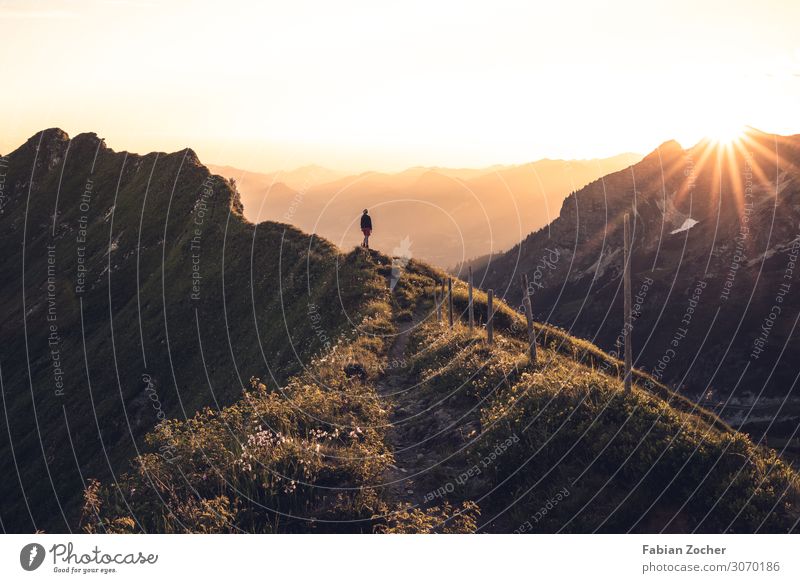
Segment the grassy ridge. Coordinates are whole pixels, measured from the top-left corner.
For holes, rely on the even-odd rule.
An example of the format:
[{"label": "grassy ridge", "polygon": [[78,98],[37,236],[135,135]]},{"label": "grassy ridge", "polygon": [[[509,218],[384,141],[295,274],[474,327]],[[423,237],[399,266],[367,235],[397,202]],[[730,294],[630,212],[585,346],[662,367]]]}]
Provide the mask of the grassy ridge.
[{"label": "grassy ridge", "polygon": [[[476,417],[480,426],[470,440],[452,452],[455,468],[481,468],[480,475],[441,497],[456,505],[466,499],[481,505],[484,530],[506,532],[515,530],[584,532],[601,531],[608,532],[678,530],[752,532],[756,529],[786,532],[798,517],[798,477],[773,451],[755,447],[743,434],[729,431],[701,416],[680,410],[637,386],[632,396],[625,396],[619,378],[578,362],[547,346],[540,349],[540,365],[532,369],[527,360],[524,343],[502,336],[491,350],[462,326],[450,331],[431,323],[417,330],[414,337],[415,362],[422,387],[420,396],[454,394],[447,402]],[[498,454],[496,448],[511,437],[515,440]],[[454,475],[440,477],[441,484],[453,483]]]},{"label": "grassy ridge", "polygon": [[[0,245],[11,252],[0,255],[3,283],[0,287],[0,371],[2,378],[4,415],[0,415],[0,471],[10,479],[0,481],[0,519],[10,532],[65,532],[77,526],[82,491],[90,475],[111,483],[145,445],[144,436],[163,418],[186,419],[207,405],[217,408],[234,403],[254,375],[272,386],[282,384],[350,327],[350,318],[360,319],[364,302],[362,278],[371,273],[350,262],[330,243],[279,223],[250,224],[243,219],[234,184],[210,174],[190,150],[170,154],[154,153],[143,156],[112,151],[95,134],[82,134],[70,140],[63,132],[48,129],[8,156],[6,202],[1,216]],[[56,383],[49,326],[56,326],[60,389]]]},{"label": "grassy ridge", "polygon": [[118,485],[94,481],[85,493],[82,523],[87,532],[353,532],[372,531],[372,516],[386,510],[375,489],[364,486],[377,483],[392,458],[384,439],[387,414],[375,391],[375,384],[385,366],[387,344],[393,330],[385,278],[372,257],[358,250],[340,258],[342,267],[360,272],[359,281],[360,310],[351,314],[358,332],[342,334],[326,353],[312,359],[304,370],[279,387],[254,377],[239,401],[218,411],[207,407],[188,420],[166,420],[146,437],[150,452],[135,458],[132,471],[124,475]]},{"label": "grassy ridge", "polygon": [[[499,305],[497,345],[489,349],[480,331],[470,332],[460,323],[452,330],[432,320],[432,289],[441,273],[420,263],[410,263],[391,295],[386,288],[392,270],[389,259],[355,250],[344,263],[362,270],[366,311],[358,333],[345,337],[279,391],[256,380],[240,401],[221,411],[204,410],[191,420],[163,422],[147,439],[152,452],[138,458],[120,488],[95,484],[85,492],[84,527],[90,531],[296,532],[300,531],[415,532],[523,532],[726,531],[787,531],[797,518],[798,482],[797,474],[769,450],[759,448],[703,410],[690,407],[670,392],[666,401],[639,375],[633,395],[623,393],[614,360],[595,348],[554,329],[541,328],[540,364],[531,367],[516,329],[518,316],[503,303]],[[382,484],[394,457],[386,429],[390,413],[377,388],[385,374],[392,330],[412,317],[421,320],[411,333],[409,348],[408,397],[400,397],[397,406],[412,404],[431,411],[413,427],[432,466],[417,482],[424,500],[420,506],[397,505]],[[456,303],[463,301],[459,282]],[[486,310],[479,292],[476,304]]]}]

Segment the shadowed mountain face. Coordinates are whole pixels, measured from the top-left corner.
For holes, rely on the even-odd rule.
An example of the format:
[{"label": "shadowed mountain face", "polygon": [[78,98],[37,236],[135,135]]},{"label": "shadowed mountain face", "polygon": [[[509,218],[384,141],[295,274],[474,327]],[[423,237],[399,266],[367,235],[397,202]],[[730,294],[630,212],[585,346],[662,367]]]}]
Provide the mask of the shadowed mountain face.
[{"label": "shadowed mountain face", "polygon": [[519,242],[525,234],[550,222],[567,194],[606,174],[626,167],[642,158],[634,154],[624,154],[610,158],[578,161],[544,160],[517,166],[499,166],[483,169],[459,169],[418,167],[394,174],[372,172],[329,180],[330,172],[314,166],[288,173],[258,174],[239,171],[229,167],[211,167],[215,172],[235,180],[241,192],[245,216],[254,221],[273,220],[287,222],[346,247],[359,244],[360,240],[358,220],[361,210],[369,207],[375,226],[372,242],[374,248],[390,253],[408,237],[412,256],[443,266],[451,266],[470,258],[502,251]]},{"label": "shadowed mountain face", "polygon": [[[721,406],[732,393],[723,414],[736,423],[773,417],[784,397],[793,394],[797,370],[795,358],[800,308],[800,270],[797,263],[800,242],[800,136],[781,137],[750,130],[742,140],[729,145],[701,143],[688,151],[669,141],[631,167],[593,182],[565,200],[557,220],[527,237],[519,245],[487,264],[476,264],[482,284],[517,303],[520,297],[520,273],[528,274],[536,316],[597,342],[602,347],[614,349],[622,330],[622,226],[624,213],[631,213],[633,236],[632,287],[633,291],[635,364],[683,390],[704,395],[707,403]],[[781,413],[797,415],[797,401],[791,397]],[[748,406],[758,397],[763,397],[752,413]]]},{"label": "shadowed mountain face", "polygon": [[350,298],[348,268],[338,264],[338,252],[327,242],[305,236],[292,227],[272,223],[255,226],[243,219],[238,194],[229,182],[209,173],[192,151],[142,156],[110,150],[95,134],[81,134],[70,140],[64,132],[51,128],[32,137],[26,144],[2,159],[3,189],[0,236],[2,281],[0,288],[0,375],[5,415],[0,418],[0,518],[9,531],[74,529],[85,479],[91,476],[110,477],[127,468],[144,435],[162,418],[190,416],[203,406],[223,405],[238,397],[252,375],[280,383],[311,355],[327,346],[357,308],[361,292]]}]

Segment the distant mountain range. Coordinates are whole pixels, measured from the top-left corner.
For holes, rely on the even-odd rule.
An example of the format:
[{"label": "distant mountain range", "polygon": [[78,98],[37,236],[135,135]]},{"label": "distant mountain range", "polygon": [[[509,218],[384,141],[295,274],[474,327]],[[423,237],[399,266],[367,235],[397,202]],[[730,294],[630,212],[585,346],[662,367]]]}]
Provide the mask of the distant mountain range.
[{"label": "distant mountain range", "polygon": [[501,252],[516,244],[528,233],[554,220],[565,196],[599,177],[629,166],[642,158],[636,154],[623,154],[609,158],[590,160],[544,160],[516,166],[496,166],[480,169],[416,167],[397,173],[368,172],[351,176],[336,176],[335,172],[314,165],[283,173],[258,174],[223,166],[208,166],[214,173],[234,179],[241,196],[245,217],[254,222],[274,220],[290,223],[305,231],[324,237],[343,247],[356,246],[360,240],[357,222],[362,209],[370,208],[374,223],[373,246],[389,254],[408,237],[412,256],[446,267],[484,254]]},{"label": "distant mountain range", "polygon": [[800,413],[796,389],[800,307],[800,136],[776,136],[750,129],[739,142],[727,145],[704,141],[686,150],[674,141],[664,143],[637,164],[599,179],[566,198],[555,221],[531,234],[505,254],[471,263],[482,285],[518,304],[520,296],[520,274],[528,274],[537,317],[614,350],[622,329],[622,223],[625,212],[632,215],[633,241],[634,344],[637,366],[653,372],[657,377],[721,410],[727,420],[763,430],[779,411],[782,417],[796,418]]},{"label": "distant mountain range", "polygon": [[[230,166],[207,164],[208,169],[213,173],[234,179],[237,184],[239,191],[247,193],[243,203],[248,206],[256,201],[250,201],[251,196],[258,196],[273,185],[282,184],[296,191],[303,191],[309,188],[337,180],[346,176],[347,174],[316,165],[306,165],[290,171],[278,171],[270,173],[261,173],[244,170]],[[260,222],[256,219],[252,222]]]}]

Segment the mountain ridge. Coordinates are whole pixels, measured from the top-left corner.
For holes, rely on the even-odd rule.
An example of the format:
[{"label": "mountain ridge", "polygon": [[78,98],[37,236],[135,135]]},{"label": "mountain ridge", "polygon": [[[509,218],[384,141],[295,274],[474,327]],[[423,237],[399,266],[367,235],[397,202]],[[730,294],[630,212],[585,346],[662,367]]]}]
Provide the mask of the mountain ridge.
[{"label": "mountain ridge", "polygon": [[[282,294],[317,301],[319,295],[335,290],[336,249],[324,240],[310,238],[289,225],[274,223],[251,224],[243,218],[234,185],[210,173],[189,149],[167,154],[154,152],[143,156],[113,151],[88,132],[70,141],[63,132],[46,129],[7,156],[7,195],[2,216],[2,246],[19,251],[5,254],[0,263],[6,280],[0,291],[3,303],[0,363],[8,420],[0,446],[3,472],[15,475],[11,447],[17,458],[29,460],[17,481],[3,481],[1,515],[6,526],[27,524],[26,531],[41,525],[74,525],[81,473],[105,474],[123,468],[148,429],[162,417],[181,416],[206,405],[230,403],[253,374],[281,381],[298,368],[298,361],[321,349],[347,320],[339,307],[321,303],[317,316],[326,322],[327,337],[318,333],[309,315],[299,306],[281,307]],[[237,284],[251,301],[231,303],[228,296]],[[355,311],[361,309],[359,299],[348,297],[346,281],[338,290]],[[38,501],[30,511],[16,503],[27,495]],[[83,455],[77,474],[70,443]],[[273,318],[286,322],[287,329],[272,329]],[[206,383],[191,391],[199,371]],[[50,485],[49,473],[60,475],[59,485]],[[70,512],[60,512],[61,490]],[[46,428],[40,445],[35,426]],[[292,260],[288,267],[281,265],[287,254]],[[265,250],[251,256],[253,248]]]},{"label": "mountain ridge", "polygon": [[[512,302],[518,301],[520,272],[535,280],[535,309],[538,316],[612,351],[620,330],[620,272],[623,213],[632,213],[634,295],[646,277],[654,279],[633,332],[640,367],[656,370],[699,282],[705,308],[694,313],[693,330],[667,368],[661,365],[664,380],[697,396],[715,394],[713,405],[735,420],[736,400],[757,404],[758,397],[787,398],[791,404],[794,382],[791,364],[782,355],[785,344],[795,338],[792,317],[800,308],[795,293],[780,299],[786,316],[777,322],[769,339],[770,349],[760,359],[750,356],[757,335],[785,277],[794,287],[797,274],[791,254],[800,221],[800,173],[800,137],[777,136],[753,130],[731,145],[705,141],[685,150],[670,140],[630,168],[604,177],[573,193],[565,200],[558,217],[545,228],[532,232],[506,254],[476,263],[485,287],[493,287]],[[556,266],[536,267],[549,250],[561,257]],[[711,326],[713,334],[704,347],[702,333]],[[729,347],[716,352],[714,337]],[[686,374],[693,382],[681,381]]]},{"label": "mountain ridge", "polygon": [[[451,330],[434,322],[431,294],[445,273],[412,259],[401,266],[391,257],[358,248],[346,253],[327,241],[282,223],[249,223],[239,212],[234,184],[210,173],[189,151],[141,156],[110,150],[95,136],[69,142],[56,131],[40,133],[8,157],[9,197],[3,212],[0,245],[21,251],[2,256],[0,371],[5,415],[0,418],[0,470],[14,478],[0,483],[0,514],[5,531],[92,532],[288,532],[329,531],[432,532],[511,531],[551,488],[581,473],[590,479],[574,489],[561,509],[572,516],[579,506],[598,500],[570,529],[654,531],[671,524],[646,509],[673,513],[677,528],[786,530],[795,520],[796,475],[771,452],[752,443],[706,411],[636,370],[633,397],[620,392],[620,360],[547,324],[537,324],[542,364],[528,363],[521,316],[501,301],[496,303],[497,347],[486,347],[482,330],[470,332],[460,322]],[[495,463],[493,471],[447,499],[415,509],[387,491],[386,472],[404,442],[386,432],[386,423],[405,426],[403,408],[435,405],[435,415],[415,425],[433,465],[441,455],[453,461],[416,482],[433,493],[484,457],[501,437],[523,445]],[[649,487],[632,493],[630,506],[617,496],[619,489],[598,490],[619,462],[625,482],[657,483],[666,475],[678,481],[656,498]],[[376,387],[390,377],[421,384],[411,401],[397,402]],[[558,462],[578,444],[587,425],[599,428],[589,441],[594,449],[562,466]],[[399,325],[414,321],[408,351],[388,358]],[[611,448],[613,438],[627,423],[656,432],[639,448],[635,429]],[[457,323],[466,306],[466,284],[453,282]],[[708,507],[718,484],[730,484],[731,500]],[[487,297],[475,292],[477,321],[486,321]],[[532,499],[523,498],[544,472],[550,477]],[[504,512],[508,500],[520,500],[517,514]],[[552,442],[533,465],[529,454]],[[565,414],[576,423],[563,432]],[[694,456],[703,445],[712,455]],[[700,486],[703,496],[685,497]]]}]

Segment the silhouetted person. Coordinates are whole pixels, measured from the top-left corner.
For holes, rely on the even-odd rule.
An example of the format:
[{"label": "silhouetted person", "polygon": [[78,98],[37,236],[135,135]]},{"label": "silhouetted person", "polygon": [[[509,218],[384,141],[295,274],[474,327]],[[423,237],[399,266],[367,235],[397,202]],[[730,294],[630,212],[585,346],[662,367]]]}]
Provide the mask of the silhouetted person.
[{"label": "silhouetted person", "polygon": [[363,213],[361,217],[361,228],[364,238],[362,243],[362,247],[369,248],[369,238],[371,234],[372,228],[372,222],[367,209],[364,209]]}]

